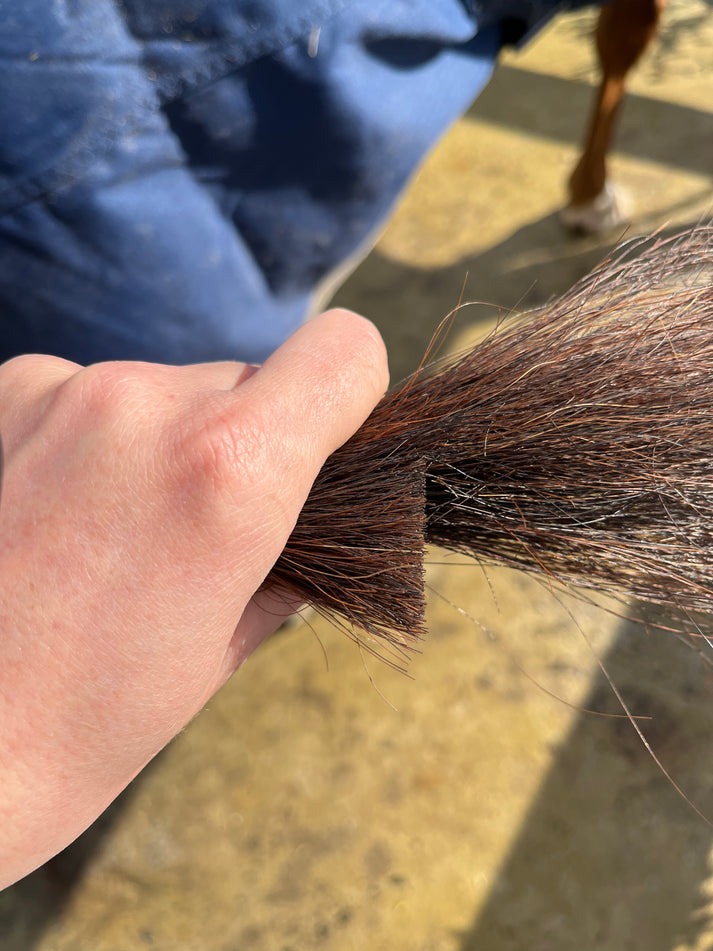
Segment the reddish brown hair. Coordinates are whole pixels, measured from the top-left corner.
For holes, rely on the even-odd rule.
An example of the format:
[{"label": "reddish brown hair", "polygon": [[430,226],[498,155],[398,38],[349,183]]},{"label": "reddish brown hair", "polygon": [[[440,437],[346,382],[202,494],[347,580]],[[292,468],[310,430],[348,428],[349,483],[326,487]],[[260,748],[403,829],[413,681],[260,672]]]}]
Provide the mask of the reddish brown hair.
[{"label": "reddish brown hair", "polygon": [[268,579],[366,634],[406,649],[424,629],[423,558],[428,541],[491,562],[514,566],[567,582],[627,593],[646,601],[674,605],[683,610],[709,610],[713,605],[713,227],[701,227],[671,238],[629,242],[562,297],[538,311],[504,322],[484,343],[464,355],[422,368],[387,395],[357,434],[329,459],[315,484],[287,546]]}]

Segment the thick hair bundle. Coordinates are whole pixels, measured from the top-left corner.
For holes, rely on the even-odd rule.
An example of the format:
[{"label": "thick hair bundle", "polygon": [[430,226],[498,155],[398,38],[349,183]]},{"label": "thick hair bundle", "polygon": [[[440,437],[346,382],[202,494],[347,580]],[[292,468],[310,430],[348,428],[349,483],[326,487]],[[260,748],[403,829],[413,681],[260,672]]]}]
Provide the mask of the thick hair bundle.
[{"label": "thick hair bundle", "polygon": [[424,629],[423,559],[426,542],[585,587],[618,592],[685,611],[713,610],[713,229],[710,225],[671,238],[629,243],[557,300],[534,313],[505,322],[484,343],[462,356],[424,367],[387,394],[359,432],[329,459],[317,480],[285,550],[268,579],[291,590],[317,608],[399,648],[411,645]]}]

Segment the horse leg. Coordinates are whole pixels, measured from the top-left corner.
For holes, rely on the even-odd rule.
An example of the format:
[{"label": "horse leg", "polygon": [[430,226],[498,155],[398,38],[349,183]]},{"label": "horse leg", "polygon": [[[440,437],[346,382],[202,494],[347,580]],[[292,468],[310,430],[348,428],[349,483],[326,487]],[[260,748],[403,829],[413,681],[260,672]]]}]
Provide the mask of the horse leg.
[{"label": "horse leg", "polygon": [[600,10],[595,37],[601,77],[581,156],[569,180],[569,203],[561,214],[564,225],[593,233],[604,231],[624,223],[627,219],[626,202],[621,193],[607,182],[606,158],[611,145],[615,124],[625,92],[627,74],[641,56],[655,35],[665,0],[612,0]]}]

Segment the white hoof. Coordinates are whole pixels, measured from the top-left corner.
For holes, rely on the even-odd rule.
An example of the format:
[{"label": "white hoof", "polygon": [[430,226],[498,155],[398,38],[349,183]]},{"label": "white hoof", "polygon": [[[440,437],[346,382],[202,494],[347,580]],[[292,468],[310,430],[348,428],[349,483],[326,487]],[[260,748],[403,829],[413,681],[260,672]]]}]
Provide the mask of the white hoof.
[{"label": "white hoof", "polygon": [[588,203],[577,205],[570,205],[560,210],[560,219],[563,225],[571,230],[591,234],[600,234],[613,230],[630,222],[632,217],[632,203],[630,197],[626,191],[617,186],[607,183],[601,193]]}]

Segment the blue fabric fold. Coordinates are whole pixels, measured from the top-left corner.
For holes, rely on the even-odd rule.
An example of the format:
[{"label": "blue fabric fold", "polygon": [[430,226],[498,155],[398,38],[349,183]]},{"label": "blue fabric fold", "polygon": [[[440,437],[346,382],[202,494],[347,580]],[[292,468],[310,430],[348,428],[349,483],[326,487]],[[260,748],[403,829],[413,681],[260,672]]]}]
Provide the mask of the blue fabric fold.
[{"label": "blue fabric fold", "polygon": [[106,359],[135,359],[177,363],[229,358],[261,362],[306,318],[317,287],[376,232],[426,152],[487,84],[497,55],[514,22],[524,36],[562,5],[546,0],[470,1],[465,0],[147,0],[0,0],[0,360],[28,351],[49,352],[84,364]]}]

